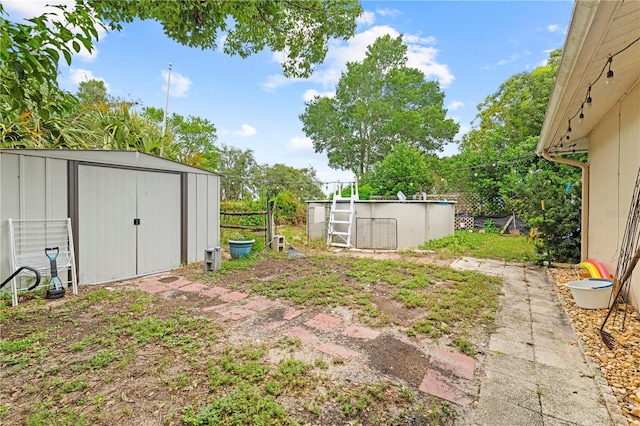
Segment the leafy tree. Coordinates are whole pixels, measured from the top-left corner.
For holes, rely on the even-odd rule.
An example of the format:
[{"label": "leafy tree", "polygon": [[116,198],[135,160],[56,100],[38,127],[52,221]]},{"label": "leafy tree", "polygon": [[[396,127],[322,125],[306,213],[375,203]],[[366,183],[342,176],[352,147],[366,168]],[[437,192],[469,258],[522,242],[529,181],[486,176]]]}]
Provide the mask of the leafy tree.
[{"label": "leafy tree", "polygon": [[[476,117],[478,125],[463,137],[458,155],[444,161],[443,169],[448,171],[446,178],[451,182],[456,182],[456,189],[479,195],[491,212],[510,211],[509,200],[517,195],[513,190],[513,183],[524,180],[530,167],[535,164],[547,162],[537,158],[534,153],[543,122],[549,96],[551,92],[555,75],[561,52],[557,50],[551,53],[548,63],[531,71],[516,74],[503,83],[497,92],[487,97],[478,107],[479,112]],[[546,167],[543,163],[540,167]]]},{"label": "leafy tree", "polygon": [[[547,260],[559,262],[576,263],[580,261],[581,249],[581,169],[550,162],[543,168],[532,167],[529,171],[527,178],[514,186],[519,196],[514,201],[514,207],[529,226],[537,230],[536,248],[541,260]],[[546,208],[542,211],[542,200]]]},{"label": "leafy tree", "polygon": [[299,200],[320,199],[325,198],[321,188],[321,183],[317,178],[315,169],[311,168],[304,168],[298,169],[282,164],[276,164],[272,166],[263,166],[257,169],[259,188],[260,194],[267,194],[267,198],[275,196],[281,192],[286,191],[292,196]]},{"label": "leafy tree", "polygon": [[239,55],[244,58],[268,48],[286,55],[281,67],[285,75],[291,77],[307,77],[312,71],[314,65],[324,61],[330,38],[348,38],[354,35],[356,24],[355,20],[363,10],[358,2],[353,0],[293,0],[287,1],[265,0],[261,1],[193,0],[176,0],[166,1],[144,0],[131,1],[111,0],[79,0],[81,5],[88,6],[95,11],[98,18],[108,22],[113,29],[120,29],[123,22],[132,22],[135,18],[156,20],[161,23],[167,36],[183,45],[205,49],[217,49],[219,38],[224,39],[223,50],[228,55]]},{"label": "leafy tree", "polygon": [[46,121],[52,114],[64,112],[74,107],[77,101],[60,90],[57,85],[58,65],[61,55],[70,66],[73,53],[79,53],[83,46],[91,53],[94,41],[98,39],[97,27],[101,26],[89,9],[78,7],[72,10],[64,6],[54,6],[55,10],[27,20],[27,23],[14,23],[5,18],[4,7],[0,4],[0,95],[4,109],[18,111],[19,115],[31,110],[40,118]]},{"label": "leafy tree", "polygon": [[407,48],[402,42],[402,36],[394,39],[387,35],[376,40],[374,44],[368,47],[366,57],[361,63],[349,62],[337,85],[335,98],[319,97],[305,104],[305,112],[299,116],[307,136],[313,139],[315,152],[326,152],[329,159],[329,166],[336,169],[353,171],[357,176],[361,176],[377,162],[384,159],[392,150],[393,146],[401,141],[418,148],[425,153],[433,153],[441,150],[444,143],[452,141],[459,126],[445,116],[447,111],[443,108],[444,95],[436,81],[426,81],[423,73],[416,69],[406,67],[407,58],[406,54]]},{"label": "leafy tree", "polygon": [[257,187],[255,181],[258,165],[255,159],[253,151],[248,149],[244,150],[223,144],[219,150],[219,156],[218,169],[221,174],[221,196],[222,200],[251,200],[257,193]]},{"label": "leafy tree", "polygon": [[[76,7],[54,6],[55,10],[30,19],[25,23],[14,23],[7,19],[4,8],[0,2],[0,106],[3,112],[0,139],[5,144],[68,144],[54,134],[52,140],[47,134],[49,126],[53,132],[60,127],[55,120],[77,108],[78,99],[59,89],[57,82],[59,60],[63,57],[67,64],[71,66],[72,56],[83,48],[91,52],[98,37],[98,29],[106,21],[111,29],[121,30],[121,23],[130,22],[137,18],[158,20],[168,36],[184,45],[206,49],[217,47],[217,37],[224,37],[224,53],[246,57],[267,48],[284,53],[285,57],[282,67],[286,76],[308,76],[315,65],[324,59],[330,38],[348,38],[354,34],[357,19],[362,9],[358,2],[353,0],[274,1],[246,2],[183,0],[158,1],[152,0],[127,1],[113,0],[76,0]],[[206,163],[213,164],[211,157]]]},{"label": "leafy tree", "polygon": [[103,103],[108,103],[109,99],[107,93],[107,89],[104,81],[92,79],[85,81],[81,81],[78,86],[77,97],[81,105],[91,107]]},{"label": "leafy tree", "polygon": [[[213,123],[206,119],[194,116],[185,116],[174,113],[167,118],[167,131],[164,137],[176,145],[177,160],[183,163],[206,169],[211,171],[216,170],[218,161],[218,151],[215,145],[217,138],[216,129]],[[164,113],[161,109],[153,107],[144,107],[142,114],[161,128]]]},{"label": "leafy tree", "polygon": [[396,195],[400,190],[409,197],[421,191],[430,192],[433,182],[433,178],[428,168],[426,156],[415,147],[402,142],[395,145],[393,151],[383,160],[375,164],[372,170],[368,175],[366,182],[370,184],[375,195]]}]

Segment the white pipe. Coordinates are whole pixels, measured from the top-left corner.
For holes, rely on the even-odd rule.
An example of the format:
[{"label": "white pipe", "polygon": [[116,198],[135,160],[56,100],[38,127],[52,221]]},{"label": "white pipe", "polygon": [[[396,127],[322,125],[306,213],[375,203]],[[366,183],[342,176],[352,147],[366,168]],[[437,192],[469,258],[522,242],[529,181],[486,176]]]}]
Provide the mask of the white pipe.
[{"label": "white pipe", "polygon": [[542,155],[546,160],[558,163],[579,167],[582,171],[582,183],[581,228],[581,260],[586,260],[588,257],[588,238],[589,216],[589,164],[561,157],[552,157],[546,149],[542,151]]}]

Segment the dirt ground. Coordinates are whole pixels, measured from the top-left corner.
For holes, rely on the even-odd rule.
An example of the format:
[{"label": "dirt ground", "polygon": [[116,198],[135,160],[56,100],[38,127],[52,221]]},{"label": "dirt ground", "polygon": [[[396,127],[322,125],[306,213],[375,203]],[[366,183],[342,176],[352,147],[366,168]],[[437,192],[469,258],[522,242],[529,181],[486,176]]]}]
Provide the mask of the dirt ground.
[{"label": "dirt ground", "polygon": [[[409,335],[406,328],[425,313],[425,308],[407,308],[394,299],[388,285],[378,283],[370,286],[371,301],[386,318],[385,323],[375,324],[364,317],[358,305],[297,304],[289,300],[275,299],[271,307],[249,318],[236,321],[221,316],[215,307],[226,305],[222,300],[179,289],[150,294],[140,292],[138,286],[142,279],[105,285],[79,286],[80,296],[68,295],[58,301],[23,298],[17,308],[6,307],[0,310],[2,348],[0,403],[0,424],[57,425],[176,425],[197,424],[194,413],[212,401],[212,385],[217,365],[232,357],[251,366],[249,351],[259,352],[259,362],[270,365],[266,377],[277,377],[275,370],[292,357],[313,367],[301,384],[287,388],[278,395],[278,403],[286,409],[289,424],[343,425],[352,424],[446,425],[454,423],[470,407],[460,407],[418,390],[428,366],[428,351],[436,347],[455,351],[447,334],[435,339],[425,334]],[[183,280],[250,293],[252,284],[285,279],[293,280],[308,273],[309,259],[270,258],[253,264],[250,269],[229,271],[210,280],[198,264],[153,277],[166,285]],[[346,361],[319,353],[312,345],[284,339],[283,328],[276,324],[292,309],[303,313],[290,320],[286,327],[299,326],[321,312],[344,320],[339,329],[317,332],[320,341],[344,346],[360,355]],[[362,326],[380,333],[374,339],[347,338],[341,331],[351,325]],[[479,327],[470,338],[479,349],[487,343],[489,328]],[[348,263],[336,262],[330,272],[349,282]],[[478,392],[478,384],[470,380],[463,385],[473,401]],[[283,424],[280,419],[265,424]],[[248,398],[244,404],[258,403]],[[224,387],[216,396],[225,395]],[[162,330],[169,323],[171,331]]]},{"label": "dirt ground", "polygon": [[[216,274],[204,274],[200,263],[150,278],[168,286],[185,280],[248,295],[244,300],[235,304],[180,287],[153,293],[140,292],[142,280],[79,287],[80,294],[52,301],[23,296],[18,307],[0,306],[0,425],[116,425],[253,424],[245,419],[229,421],[232,412],[269,413],[263,424],[349,425],[362,424],[415,425],[443,425],[464,424],[465,416],[472,410],[480,388],[476,380],[461,380],[441,370],[457,387],[463,388],[470,403],[461,407],[418,390],[428,368],[432,368],[428,354],[436,348],[459,353],[449,333],[438,336],[407,332],[411,326],[428,312],[424,307],[408,308],[393,297],[393,287],[381,282],[367,284],[366,291],[379,316],[365,315],[359,303],[300,303],[281,297],[272,298],[268,309],[238,321],[222,316],[219,312],[245,302],[266,299],[251,291],[254,284],[285,284],[317,272],[319,268],[307,259],[281,258],[262,259],[247,269],[231,270]],[[604,313],[577,309],[562,283],[574,279],[577,272],[552,271],[574,328],[582,339],[586,353],[599,363],[630,421],[635,421],[640,387],[636,363],[625,360],[637,358],[637,345],[620,345],[613,350],[605,350],[594,333]],[[287,338],[287,330],[301,328],[318,313],[342,319],[339,328],[315,332],[317,344]],[[273,411],[264,401],[271,401],[272,394],[251,395],[256,388],[268,388],[291,358],[304,362],[306,370],[273,395],[278,405]],[[475,349],[476,370],[480,370],[492,324],[479,324],[468,337]],[[432,264],[448,264],[447,260],[435,259],[426,254],[362,253],[354,255],[381,260],[408,260]],[[358,286],[358,280],[349,274],[349,263],[338,261],[320,265],[349,285]],[[316,345],[328,342],[344,347],[359,354],[346,361],[318,352]],[[229,416],[217,422],[204,423],[196,414],[216,400],[225,402],[219,411]],[[352,325],[376,331],[375,337],[354,340],[342,332]],[[232,369],[235,376],[226,383],[220,383]],[[637,340],[637,332],[627,332],[624,338]],[[261,374],[247,368],[267,365]],[[640,324],[634,312],[630,327]],[[278,406],[285,412],[278,418]],[[229,399],[240,392],[241,398]]]}]

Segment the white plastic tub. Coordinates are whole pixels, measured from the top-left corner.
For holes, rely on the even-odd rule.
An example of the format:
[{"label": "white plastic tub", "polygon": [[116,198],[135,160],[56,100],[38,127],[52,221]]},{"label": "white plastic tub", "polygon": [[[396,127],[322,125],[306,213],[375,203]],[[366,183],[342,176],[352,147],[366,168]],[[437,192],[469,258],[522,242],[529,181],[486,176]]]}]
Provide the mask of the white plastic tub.
[{"label": "white plastic tub", "polygon": [[613,287],[613,280],[598,278],[588,278],[583,280],[571,282],[566,285],[570,288],[575,301],[576,305],[582,308],[589,309],[602,309],[609,308],[610,304],[611,295]]}]

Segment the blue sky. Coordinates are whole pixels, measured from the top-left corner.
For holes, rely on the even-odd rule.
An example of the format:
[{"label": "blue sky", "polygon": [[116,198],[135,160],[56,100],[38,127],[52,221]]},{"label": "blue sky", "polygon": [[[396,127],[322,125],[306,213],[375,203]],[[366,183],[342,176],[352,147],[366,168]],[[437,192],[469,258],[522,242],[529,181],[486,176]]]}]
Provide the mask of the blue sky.
[{"label": "blue sky", "polygon": [[[60,86],[75,93],[79,81],[90,78],[104,80],[111,95],[141,102],[145,106],[164,108],[165,103],[168,65],[173,63],[167,112],[204,117],[217,127],[218,143],[252,150],[259,164],[282,163],[296,168],[313,167],[322,182],[351,180],[352,173],[328,169],[326,155],[314,153],[311,141],[305,137],[298,117],[304,110],[304,102],[316,95],[331,95],[347,61],[362,61],[368,45],[381,35],[403,36],[408,48],[409,66],[420,68],[428,80],[438,80],[444,93],[448,116],[460,124],[461,134],[468,131],[477,112],[477,105],[497,91],[501,83],[516,73],[530,71],[545,62],[550,51],[563,46],[573,6],[571,1],[363,1],[364,14],[360,17],[355,38],[332,42],[326,59],[308,79],[287,79],[282,76],[277,53],[265,51],[246,59],[226,55],[220,51],[207,51],[184,47],[164,36],[160,25],[152,21],[138,21],[124,25],[122,31],[103,33],[93,54],[82,52],[74,57],[71,67],[61,64]],[[16,21],[39,13],[47,2],[32,0],[1,0],[10,19]],[[440,155],[450,155],[458,151],[452,144]]]}]

